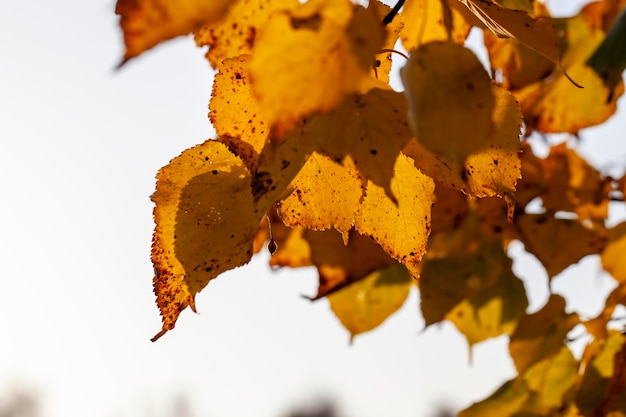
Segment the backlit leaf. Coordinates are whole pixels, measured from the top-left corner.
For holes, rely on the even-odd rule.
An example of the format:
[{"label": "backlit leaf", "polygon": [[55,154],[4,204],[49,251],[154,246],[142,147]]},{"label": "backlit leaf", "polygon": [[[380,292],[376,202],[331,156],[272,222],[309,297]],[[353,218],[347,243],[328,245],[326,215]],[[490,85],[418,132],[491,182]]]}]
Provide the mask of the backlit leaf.
[{"label": "backlit leaf", "polygon": [[585,88],[580,89],[574,88],[569,81],[559,74],[529,85],[514,93],[519,102],[524,114],[524,119],[530,128],[547,133],[566,132],[577,133],[580,129],[602,123],[616,112],[616,100],[623,92],[624,88],[621,82],[612,91],[605,86],[602,79],[585,63],[605,37],[604,31],[591,23],[597,18],[594,13],[599,9],[587,6],[576,16],[564,19],[555,19],[555,24],[563,32],[566,46],[561,63],[571,77]]},{"label": "backlit leaf", "polygon": [[615,280],[621,284],[626,283],[626,264],[624,261],[624,256],[626,253],[626,222],[623,222],[607,230],[607,245],[601,253],[602,267],[612,275]]},{"label": "backlit leaf", "polygon": [[210,140],[184,152],[159,171],[157,178],[157,188],[151,199],[155,202],[154,217],[156,225],[152,244],[152,259],[155,271],[154,286],[158,306],[163,318],[163,329],[153,340],[173,328],[179,313],[189,305],[195,310],[194,297],[209,281],[225,271],[247,263],[252,256],[254,239],[259,222],[265,211],[254,205],[250,191],[250,175],[242,161],[234,155],[220,142]]},{"label": "backlit leaf", "polygon": [[466,20],[463,13],[459,12],[459,2],[455,0],[407,0],[404,6],[402,14],[407,23],[401,34],[402,45],[407,51],[411,51],[424,44],[435,41],[451,41],[459,44],[463,44],[469,33],[471,26]]},{"label": "backlit leaf", "polygon": [[430,230],[430,219],[434,190],[433,180],[416,169],[412,159],[401,154],[397,158],[394,168],[394,176],[391,182],[391,190],[396,201],[392,201],[385,193],[384,189],[371,181],[367,183],[365,196],[361,204],[356,220],[356,229],[361,233],[372,237],[391,256],[405,265],[413,273],[413,269],[421,259],[425,251]]},{"label": "backlit leaf", "polygon": [[530,368],[525,374],[521,374],[516,378],[505,383],[493,394],[488,398],[473,405],[459,414],[460,417],[504,417],[565,415],[558,413],[565,409],[568,404],[564,397],[575,381],[578,371],[578,363],[574,358],[570,350],[564,346],[554,357],[541,361]]},{"label": "backlit leaf", "polygon": [[348,285],[363,279],[375,271],[385,268],[397,262],[378,246],[371,238],[361,235],[352,228],[346,243],[343,237],[333,230],[321,232],[306,230],[303,235],[311,249],[311,261],[317,267],[319,275],[319,282],[318,293],[313,299],[320,298]]},{"label": "backlit leaf", "polygon": [[626,411],[626,350],[624,345],[626,338],[621,332],[609,331],[607,339],[595,340],[586,348],[582,360],[585,364],[584,373],[575,401],[581,415],[586,416],[607,416],[611,410],[617,415],[618,410],[623,415]]},{"label": "backlit leaf", "polygon": [[451,161],[462,165],[471,153],[489,148],[489,139],[494,129],[492,114],[495,104],[491,81],[477,57],[469,50],[458,44],[435,42],[423,45],[413,52],[407,64],[401,71],[402,80],[405,87],[409,105],[409,121],[420,142],[427,148]]},{"label": "backlit leaf", "polygon": [[608,215],[608,210],[610,183],[603,178],[600,173],[575,151],[568,148],[565,143],[550,148],[550,153],[546,159],[541,160],[545,185],[545,190],[541,195],[544,207],[551,212],[566,211],[577,213],[581,219],[595,219],[604,220]]},{"label": "backlit leaf", "polygon": [[[404,26],[403,16],[399,13],[389,24],[385,25],[385,31],[386,35],[381,50],[385,50],[375,56],[374,66],[369,74],[384,83],[389,83],[389,75],[392,65],[392,53],[388,51],[394,49],[400,33]],[[373,0],[369,2],[368,7],[375,15],[378,21],[382,21],[384,17],[388,14],[392,8],[377,0]]]},{"label": "backlit leaf", "polygon": [[525,214],[518,217],[516,222],[519,233],[527,251],[536,256],[545,267],[550,278],[554,277],[566,268],[582,259],[584,256],[601,252],[606,242],[606,233],[601,227],[589,228],[576,219],[556,218],[549,214]]},{"label": "backlit leaf", "polygon": [[209,1],[195,0],[118,0],[116,4],[116,14],[120,15],[120,25],[123,31],[126,50],[124,54],[124,62],[139,55],[143,52],[166,40],[179,36],[188,34],[206,24],[217,21],[224,16],[232,0],[213,0]]},{"label": "backlit leaf", "polygon": [[522,317],[519,321],[517,327],[511,337],[509,349],[512,358],[519,373],[523,374],[533,365],[545,359],[553,357],[562,349],[567,333],[580,321],[576,313],[565,313],[565,301],[561,296],[553,294],[543,308],[538,312]]},{"label": "backlit leaf", "polygon": [[356,215],[363,193],[358,171],[348,168],[333,161],[329,157],[317,153],[313,153],[291,184],[294,189],[290,196],[282,200],[279,208],[280,216],[285,224],[292,227],[298,225],[315,230],[323,230],[334,228],[346,236],[354,224]]},{"label": "backlit leaf", "polygon": [[[523,284],[511,271],[511,261],[505,254],[500,242],[480,242],[475,250],[464,252],[452,251],[444,257],[425,260],[421,271],[420,290],[422,299],[421,306],[423,316],[427,325],[446,319],[451,320],[465,336],[470,346],[487,339],[512,332],[519,317],[524,313],[528,303],[523,290]],[[473,229],[465,229],[469,232]]]},{"label": "backlit leaf", "polygon": [[363,279],[344,288],[328,297],[332,311],[350,333],[352,337],[376,328],[402,306],[408,295],[413,281],[406,268],[397,262],[386,268],[374,272]]},{"label": "backlit leaf", "polygon": [[499,37],[516,39],[551,61],[560,67],[561,51],[559,45],[559,38],[550,18],[531,18],[526,11],[509,9],[489,0],[459,0],[470,9],[488,29]]},{"label": "backlit leaf", "polygon": [[[520,176],[521,165],[519,157],[520,147],[519,139],[521,122],[521,113],[514,99],[508,91],[496,86],[490,86],[495,101],[492,116],[492,129],[487,137],[479,137],[470,132],[458,137],[440,138],[440,141],[455,141],[446,145],[442,142],[438,147],[447,153],[438,155],[428,150],[426,144],[421,145],[421,137],[408,143],[404,150],[406,154],[414,158],[419,169],[449,187],[461,190],[474,197],[501,196],[509,203],[509,214],[512,215],[513,205],[513,196],[517,181]],[[452,148],[460,141],[466,149],[465,159],[460,159],[463,155],[450,158],[457,151]],[[444,117],[442,107],[440,117]],[[445,151],[444,147],[448,147],[449,151]]]},{"label": "backlit leaf", "polygon": [[269,137],[269,127],[258,102],[252,91],[249,73],[249,55],[243,55],[231,59],[227,59],[218,65],[219,72],[215,76],[211,100],[209,104],[209,117],[221,141],[227,144],[230,150],[243,159],[249,170],[253,172],[260,153]]},{"label": "backlit leaf", "polygon": [[231,10],[223,19],[207,25],[195,31],[194,38],[197,45],[209,47],[206,57],[214,68],[218,68],[223,60],[246,54],[250,54],[255,44],[258,33],[262,30],[271,14],[281,10],[290,10],[298,5],[298,0],[237,0],[232,2]]},{"label": "backlit leaf", "polygon": [[291,10],[272,14],[265,28],[259,33],[250,64],[254,90],[272,126],[280,136],[291,128],[301,117],[314,113],[330,111],[338,105],[346,95],[359,91],[362,81],[367,77],[374,60],[374,55],[380,51],[385,34],[382,26],[373,13],[346,0],[312,0]]},{"label": "backlit leaf", "polygon": [[622,74],[626,68],[626,9],[623,9],[611,27],[604,40],[588,60],[587,65],[591,67],[603,80],[605,85],[612,91],[622,80]]}]

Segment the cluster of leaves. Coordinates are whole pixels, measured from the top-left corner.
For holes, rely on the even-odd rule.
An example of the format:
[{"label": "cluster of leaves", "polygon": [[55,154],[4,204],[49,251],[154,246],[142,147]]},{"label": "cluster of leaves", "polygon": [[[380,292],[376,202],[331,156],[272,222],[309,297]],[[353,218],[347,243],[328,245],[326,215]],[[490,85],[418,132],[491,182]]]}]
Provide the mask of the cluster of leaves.
[{"label": "cluster of leaves", "polygon": [[[621,77],[625,62],[610,52],[624,35],[624,0],[602,0],[589,3],[575,16],[552,19],[546,6],[537,0],[408,0],[395,18],[390,7],[374,0],[366,7],[343,0],[117,0],[126,47],[124,62],[167,39],[193,32],[198,46],[209,46],[206,58],[217,69],[208,114],[219,136],[187,150],[159,171],[153,201],[156,226],[153,241],[154,287],[164,326],[154,340],[173,328],[182,309],[194,306],[194,296],[220,273],[245,264],[269,241],[271,266],[315,266],[320,274],[317,298],[328,297],[332,310],[353,336],[372,329],[402,306],[412,286],[418,285],[426,326],[445,320],[455,324],[471,346],[494,336],[509,335],[511,355],[519,374],[490,397],[464,411],[462,415],[626,415],[626,335],[607,328],[617,305],[626,305],[626,223],[607,228],[608,201],[624,201],[626,180],[604,176],[565,144],[553,146],[546,158],[536,157],[529,143],[530,133],[571,133],[602,123],[613,114],[624,87]],[[584,322],[575,312],[567,313],[564,299],[554,294],[540,311],[530,314],[524,285],[513,272],[505,249],[512,240],[521,241],[543,264],[551,279],[586,255],[597,254],[618,284],[599,317]],[[482,28],[491,68],[490,74],[464,43],[472,26]],[[566,342],[567,333],[581,322],[593,338],[580,360],[575,359]],[[399,42],[409,54],[400,71],[405,90],[397,93],[388,84],[394,49]],[[541,201],[542,213],[527,209],[532,201]]]}]

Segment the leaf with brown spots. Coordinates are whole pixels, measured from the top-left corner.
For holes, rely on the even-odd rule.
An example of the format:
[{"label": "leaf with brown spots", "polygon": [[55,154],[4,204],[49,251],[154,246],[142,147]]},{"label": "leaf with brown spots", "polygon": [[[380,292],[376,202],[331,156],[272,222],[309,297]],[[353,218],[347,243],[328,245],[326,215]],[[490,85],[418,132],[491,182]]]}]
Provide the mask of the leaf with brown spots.
[{"label": "leaf with brown spots", "polygon": [[269,137],[269,127],[260,105],[253,93],[250,82],[249,69],[249,55],[243,55],[231,59],[227,59],[218,65],[219,72],[215,76],[209,108],[209,117],[221,141],[227,145],[229,149],[243,160],[250,171],[254,172],[259,155]]},{"label": "leaf with brown spots", "polygon": [[188,34],[206,24],[217,21],[225,15],[232,2],[231,0],[213,0],[209,1],[197,0],[117,0],[115,12],[120,16],[120,26],[123,32],[126,49],[124,54],[123,63],[162,42],[175,37]]},{"label": "leaf with brown spots", "polygon": [[356,219],[356,228],[359,233],[370,236],[392,257],[405,265],[414,276],[416,264],[420,261],[425,252],[430,229],[431,207],[433,201],[434,189],[433,180],[416,169],[413,160],[402,154],[397,159],[394,168],[394,174],[391,184],[391,191],[395,198],[395,202],[387,196],[382,187],[378,186],[371,181],[367,183],[365,196],[360,206]]},{"label": "leaf with brown spots", "polygon": [[152,248],[152,259],[155,271],[154,289],[163,319],[163,328],[152,340],[157,339],[173,327],[180,312],[188,306],[195,310],[194,301],[195,295],[206,286],[208,282],[223,272],[249,262],[253,252],[253,244],[258,225],[267,208],[255,205],[250,192],[250,175],[242,160],[235,156],[220,142],[210,140],[184,152],[158,172],[156,192],[151,196],[155,205],[154,211],[155,229]]},{"label": "leaf with brown spots", "polygon": [[250,54],[255,44],[258,33],[263,29],[269,18],[273,13],[286,10],[291,10],[299,4],[297,0],[237,0],[232,2],[231,10],[225,18],[194,31],[194,38],[197,46],[209,46],[206,56],[213,68],[218,68],[225,59],[232,58],[242,55]]}]

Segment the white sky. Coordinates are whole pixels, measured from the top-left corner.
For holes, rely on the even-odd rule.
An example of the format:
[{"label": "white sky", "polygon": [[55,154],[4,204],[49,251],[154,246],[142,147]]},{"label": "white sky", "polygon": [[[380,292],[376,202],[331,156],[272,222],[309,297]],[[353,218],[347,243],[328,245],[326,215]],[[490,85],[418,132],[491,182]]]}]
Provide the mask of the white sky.
[{"label": "white sky", "polygon": [[[155,172],[181,151],[213,135],[206,114],[212,84],[208,65],[190,38],[177,40],[144,55],[118,72],[112,71],[123,52],[112,0],[16,2],[0,2],[0,186],[3,202],[0,208],[0,318],[0,398],[23,386],[42,395],[43,417],[100,417],[165,416],[179,396],[188,397],[194,417],[281,417],[288,409],[326,397],[337,402],[344,417],[428,417],[440,403],[456,409],[486,396],[513,373],[504,338],[484,343],[475,347],[472,367],[468,365],[467,343],[448,324],[423,331],[415,292],[401,311],[374,332],[357,337],[353,346],[323,299],[312,304],[299,296],[315,293],[316,279],[313,271],[270,273],[266,255],[212,282],[197,298],[198,315],[185,311],[174,330],[155,343],[148,341],[161,327],[151,288],[152,268],[148,257],[153,226],[149,196],[153,192]],[[583,302],[583,313],[596,313],[611,282],[599,272],[597,258],[583,261],[583,267],[554,280],[554,289],[563,292],[571,285],[570,300]],[[603,166],[626,163],[626,147],[615,140],[624,137],[626,123],[624,113],[609,124],[585,134],[584,152],[599,161],[611,157]],[[536,310],[546,301],[545,275],[534,258],[522,255],[514,265],[532,293],[531,309]]]}]

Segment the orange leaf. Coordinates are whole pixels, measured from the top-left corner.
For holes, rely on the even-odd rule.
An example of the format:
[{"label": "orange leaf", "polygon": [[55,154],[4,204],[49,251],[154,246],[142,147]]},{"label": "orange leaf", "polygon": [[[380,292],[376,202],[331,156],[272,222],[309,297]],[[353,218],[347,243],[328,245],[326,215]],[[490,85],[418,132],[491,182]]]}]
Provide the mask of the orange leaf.
[{"label": "orange leaf", "polygon": [[122,64],[145,51],[166,40],[179,36],[188,34],[205,24],[216,21],[223,17],[231,3],[231,0],[213,0],[209,1],[195,0],[118,0],[116,4],[116,12],[120,17],[120,25],[123,31],[126,48]]}]

